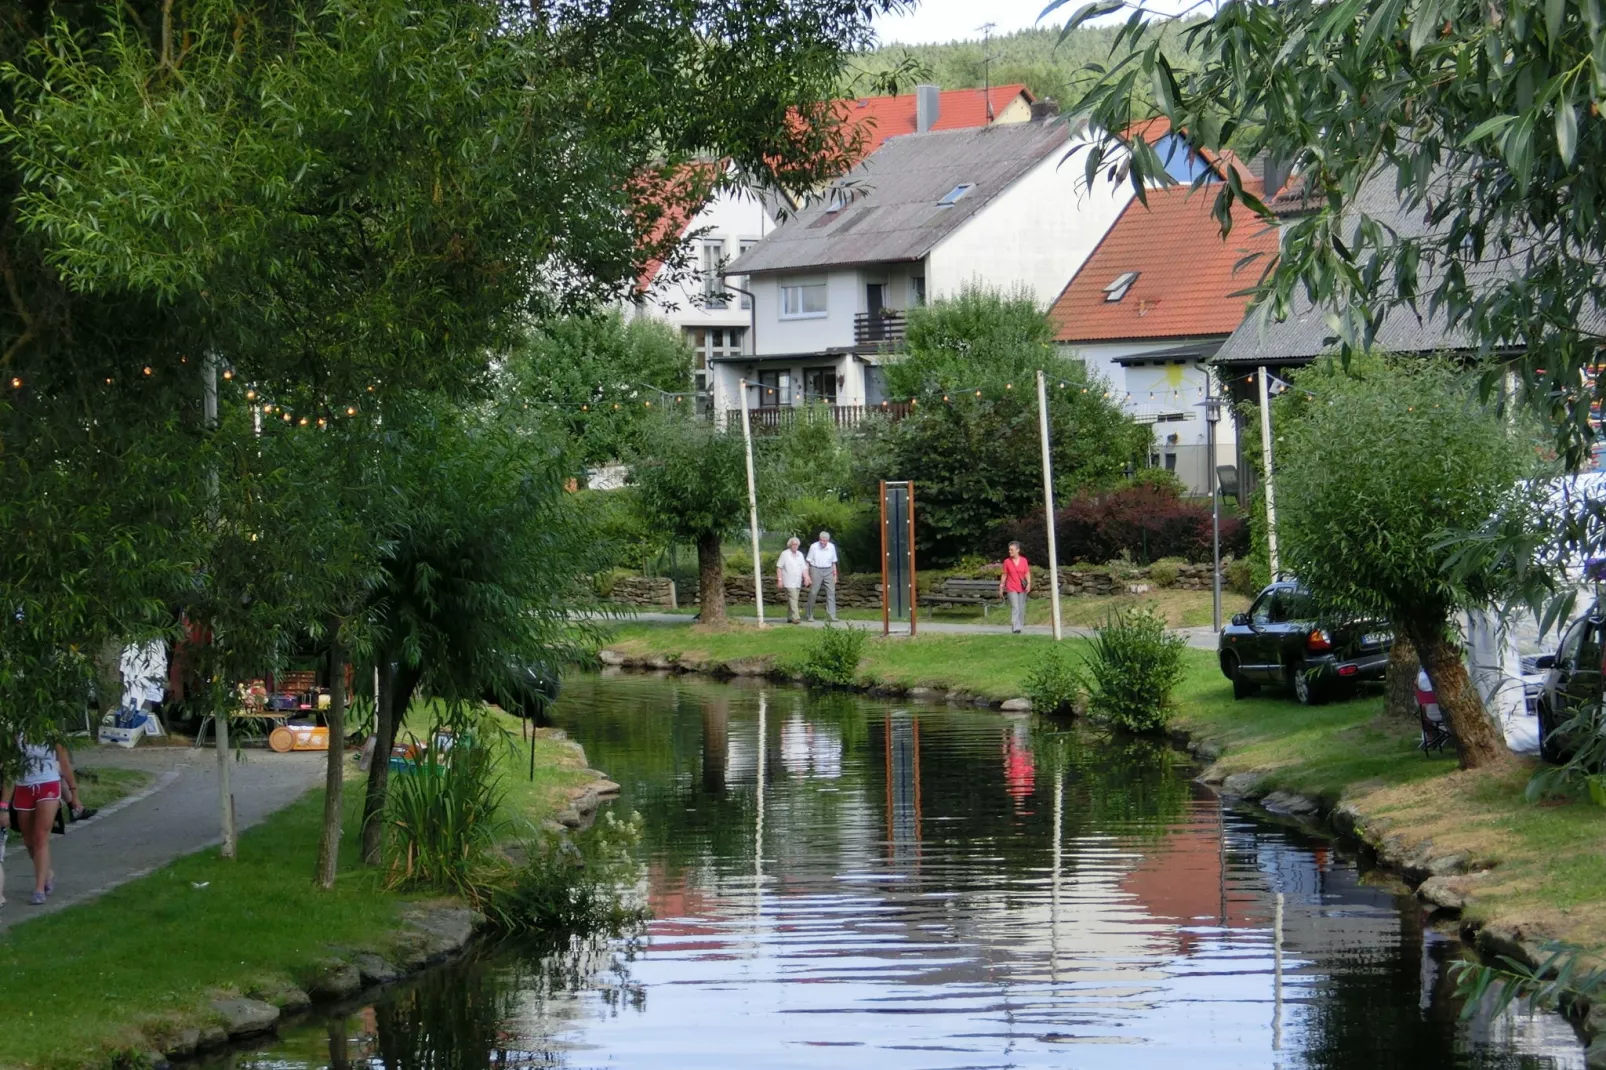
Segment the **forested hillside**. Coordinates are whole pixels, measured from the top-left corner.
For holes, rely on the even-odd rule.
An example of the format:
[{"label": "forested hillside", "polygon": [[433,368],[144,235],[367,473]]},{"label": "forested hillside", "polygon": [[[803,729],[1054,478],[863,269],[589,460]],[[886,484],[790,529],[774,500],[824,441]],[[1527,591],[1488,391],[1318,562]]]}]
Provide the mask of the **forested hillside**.
[{"label": "forested hillside", "polygon": [[[1075,100],[1082,85],[1093,76],[1086,70],[1089,64],[1109,65],[1118,26],[1101,26],[1076,30],[1061,43],[1059,25],[994,37],[985,43],[980,39],[928,45],[890,45],[854,59],[849,72],[851,93],[869,93],[876,78],[911,60],[922,73],[914,79],[900,78],[900,84],[928,79],[946,89],[1024,82],[1037,97],[1048,96],[1066,105]],[[1180,52],[1179,32],[1174,27],[1167,36],[1174,50]]]}]

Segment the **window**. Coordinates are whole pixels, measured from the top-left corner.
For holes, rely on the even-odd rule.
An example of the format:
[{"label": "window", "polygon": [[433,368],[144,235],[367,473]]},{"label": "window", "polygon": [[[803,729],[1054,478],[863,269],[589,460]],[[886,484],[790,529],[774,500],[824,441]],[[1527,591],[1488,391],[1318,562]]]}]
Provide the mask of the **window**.
[{"label": "window", "polygon": [[1201,154],[1189,148],[1185,139],[1174,133],[1169,133],[1155,141],[1152,147],[1168,174],[1177,182],[1190,183],[1202,175],[1213,174],[1211,167]]},{"label": "window", "polygon": [[963,198],[974,188],[972,184],[961,184],[956,186],[938,201],[938,207],[948,207],[953,205]]},{"label": "window", "polygon": [[694,378],[697,391],[704,393],[708,388],[710,362],[717,358],[740,355],[744,352],[745,328],[686,328],[684,333],[686,341],[694,351]]},{"label": "window", "polygon": [[1123,272],[1104,287],[1105,301],[1109,303],[1119,302],[1124,298],[1140,275],[1140,272]]},{"label": "window", "polygon": [[761,407],[774,407],[792,404],[791,377],[788,371],[760,371],[757,378],[756,391],[756,406]]},{"label": "window", "polygon": [[910,299],[909,303],[911,307],[924,307],[926,303],[926,280],[924,276],[911,276],[910,281]]},{"label": "window", "polygon": [[[739,255],[744,255],[759,243],[754,239],[747,239],[739,242]],[[740,293],[740,309],[749,311],[752,307],[752,297],[750,293]],[[751,278],[744,277],[740,282],[744,290],[751,290]]]},{"label": "window", "polygon": [[702,242],[700,268],[704,307],[711,309],[725,309],[728,304],[728,297],[719,273],[725,262],[725,247],[723,239],[710,239]]},{"label": "window", "polygon": [[804,402],[836,404],[837,395],[837,369],[833,366],[804,369]]},{"label": "window", "polygon": [[827,316],[827,287],[824,281],[816,282],[795,282],[781,285],[781,319],[815,318]]}]

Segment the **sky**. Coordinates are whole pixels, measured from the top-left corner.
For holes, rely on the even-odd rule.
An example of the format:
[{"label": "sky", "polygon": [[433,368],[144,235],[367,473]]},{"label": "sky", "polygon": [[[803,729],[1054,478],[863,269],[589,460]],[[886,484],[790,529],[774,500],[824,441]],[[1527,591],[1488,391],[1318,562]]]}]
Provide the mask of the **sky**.
[{"label": "sky", "polygon": [[[919,0],[912,12],[879,17],[875,24],[881,43],[923,44],[982,38],[981,26],[991,21],[995,36],[1033,27],[1049,0]],[[1060,25],[1081,7],[1084,0],[1069,0],[1066,4],[1052,13],[1043,25]],[[1186,0],[1147,0],[1144,6],[1154,11],[1173,12],[1181,9]],[[1120,20],[1125,17],[1124,12],[1098,21]]]}]

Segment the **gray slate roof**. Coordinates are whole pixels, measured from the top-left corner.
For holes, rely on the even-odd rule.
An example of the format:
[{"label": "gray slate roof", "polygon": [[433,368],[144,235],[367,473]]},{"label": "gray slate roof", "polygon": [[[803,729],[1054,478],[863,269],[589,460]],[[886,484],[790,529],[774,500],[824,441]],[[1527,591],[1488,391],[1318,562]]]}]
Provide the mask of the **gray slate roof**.
[{"label": "gray slate roof", "polygon": [[[1296,293],[1294,307],[1286,320],[1262,323],[1252,312],[1223,343],[1213,363],[1243,366],[1306,363],[1337,348],[1337,338],[1322,309],[1314,306],[1301,290]],[[1389,309],[1378,330],[1374,346],[1381,351],[1404,354],[1425,354],[1472,351],[1478,348],[1462,325],[1451,326],[1442,310],[1430,313],[1428,297],[1441,281],[1443,266],[1428,261],[1427,248],[1417,276],[1418,310],[1402,306]],[[1422,237],[1430,232],[1426,205],[1409,212],[1401,206],[1393,170],[1382,170],[1363,184],[1353,202],[1355,210],[1391,227],[1402,237]],[[1464,265],[1469,285],[1478,290],[1480,283],[1492,286],[1523,271],[1522,257],[1516,254],[1502,261],[1494,259],[1491,249],[1488,259]],[[1580,327],[1598,333],[1603,320],[1602,311],[1586,306]]]},{"label": "gray slate roof", "polygon": [[[837,183],[851,193],[847,205],[832,213],[828,195],[803,208],[767,237],[724,269],[727,275],[741,275],[918,260],[1042,160],[1067,148],[1070,127],[1058,121],[1037,121],[894,137]],[[938,207],[938,201],[957,186],[969,183],[975,187],[952,207]]]}]

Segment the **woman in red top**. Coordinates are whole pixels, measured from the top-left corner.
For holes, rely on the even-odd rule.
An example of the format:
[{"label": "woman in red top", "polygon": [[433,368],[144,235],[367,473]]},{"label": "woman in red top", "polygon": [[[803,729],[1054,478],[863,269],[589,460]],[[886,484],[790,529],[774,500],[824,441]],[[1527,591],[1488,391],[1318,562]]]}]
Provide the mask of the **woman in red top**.
[{"label": "woman in red top", "polygon": [[1021,633],[1025,623],[1026,599],[1031,590],[1031,579],[1028,560],[1021,554],[1019,542],[1011,542],[1008,547],[1008,557],[1003,561],[999,590],[1000,596],[1006,596],[1010,606],[1012,632]]}]

